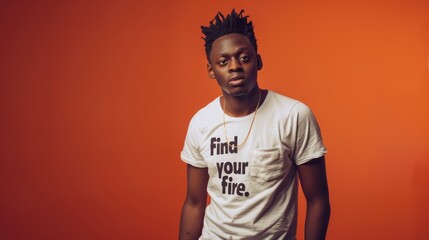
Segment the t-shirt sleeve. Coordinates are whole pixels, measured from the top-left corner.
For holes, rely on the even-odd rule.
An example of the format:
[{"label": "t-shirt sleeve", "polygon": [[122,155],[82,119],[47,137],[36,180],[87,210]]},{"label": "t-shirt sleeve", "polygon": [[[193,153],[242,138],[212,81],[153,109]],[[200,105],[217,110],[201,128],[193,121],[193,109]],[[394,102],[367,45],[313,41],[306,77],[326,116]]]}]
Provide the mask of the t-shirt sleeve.
[{"label": "t-shirt sleeve", "polygon": [[200,153],[199,148],[200,150],[199,145],[201,142],[201,134],[197,126],[197,121],[194,117],[190,122],[185,140],[184,146],[182,151],[181,153],[181,157],[182,161],[195,167],[202,168],[203,168],[207,167],[206,163]]},{"label": "t-shirt sleeve", "polygon": [[327,153],[327,151],[323,143],[321,134],[320,129],[316,120],[310,108],[300,102],[293,107],[291,115],[293,113],[296,126],[297,127],[295,135],[295,144],[294,157],[296,165],[300,165],[305,163],[313,159],[318,158],[322,156]]}]

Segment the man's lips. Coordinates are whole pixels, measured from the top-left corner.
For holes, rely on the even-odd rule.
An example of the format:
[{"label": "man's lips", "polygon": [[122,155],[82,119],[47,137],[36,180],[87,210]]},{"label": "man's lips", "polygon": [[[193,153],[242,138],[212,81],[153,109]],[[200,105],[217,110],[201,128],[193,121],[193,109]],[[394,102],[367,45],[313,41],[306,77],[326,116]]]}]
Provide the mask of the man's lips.
[{"label": "man's lips", "polygon": [[228,82],[229,82],[230,85],[234,86],[238,86],[243,84],[245,80],[244,76],[235,76],[231,78],[230,78]]}]

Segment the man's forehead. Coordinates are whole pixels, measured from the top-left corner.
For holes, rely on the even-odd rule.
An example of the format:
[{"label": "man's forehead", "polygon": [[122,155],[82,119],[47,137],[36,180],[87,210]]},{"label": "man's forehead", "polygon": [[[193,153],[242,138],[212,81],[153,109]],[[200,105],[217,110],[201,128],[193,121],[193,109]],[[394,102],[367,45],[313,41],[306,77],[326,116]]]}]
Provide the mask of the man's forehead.
[{"label": "man's forehead", "polygon": [[251,43],[248,37],[245,35],[238,33],[230,33],[223,35],[217,38],[213,43],[213,45],[217,43],[218,44],[221,42],[233,42],[231,43],[240,42],[245,42],[249,44],[251,44]]},{"label": "man's forehead", "polygon": [[224,54],[232,52],[240,51],[249,50],[253,49],[253,46],[247,36],[241,34],[235,33],[230,33],[232,34],[227,34],[220,37],[213,42],[212,49],[212,53],[217,55],[220,54]]}]

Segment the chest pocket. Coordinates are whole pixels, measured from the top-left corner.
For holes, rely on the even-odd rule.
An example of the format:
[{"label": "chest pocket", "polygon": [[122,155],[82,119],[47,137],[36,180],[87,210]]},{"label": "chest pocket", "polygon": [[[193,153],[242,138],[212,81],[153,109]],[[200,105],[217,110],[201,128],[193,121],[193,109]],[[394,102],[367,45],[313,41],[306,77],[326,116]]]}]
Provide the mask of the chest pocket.
[{"label": "chest pocket", "polygon": [[257,148],[253,150],[252,158],[250,165],[250,176],[256,180],[264,182],[272,181],[278,179],[283,178],[291,164],[285,160],[281,151],[279,148]]}]

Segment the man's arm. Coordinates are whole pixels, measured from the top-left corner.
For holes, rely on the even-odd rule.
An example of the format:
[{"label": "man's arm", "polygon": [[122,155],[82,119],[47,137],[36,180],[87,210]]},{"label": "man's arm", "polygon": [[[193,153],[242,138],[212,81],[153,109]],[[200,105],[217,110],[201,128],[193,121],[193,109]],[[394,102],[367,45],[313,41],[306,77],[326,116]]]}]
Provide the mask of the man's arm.
[{"label": "man's arm", "polygon": [[324,240],[326,235],[328,225],[330,216],[330,209],[329,194],[326,174],[325,161],[324,157],[319,157],[321,158],[314,159],[304,164],[298,166],[298,171],[301,184],[307,203],[307,210],[305,224],[305,240]]},{"label": "man's arm", "polygon": [[197,240],[201,235],[203,225],[203,221],[207,199],[207,185],[209,177],[207,168],[197,168],[187,164],[187,195],[183,206],[180,225],[179,240]]}]

